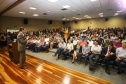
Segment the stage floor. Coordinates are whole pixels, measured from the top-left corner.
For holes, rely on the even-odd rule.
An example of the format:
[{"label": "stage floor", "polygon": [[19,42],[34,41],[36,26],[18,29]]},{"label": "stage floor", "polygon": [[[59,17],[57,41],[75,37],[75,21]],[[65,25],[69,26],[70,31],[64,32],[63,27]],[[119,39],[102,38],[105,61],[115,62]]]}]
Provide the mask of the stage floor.
[{"label": "stage floor", "polygon": [[25,65],[29,68],[27,69],[21,69],[19,68],[19,64],[14,64],[14,63],[10,61],[9,56],[7,49],[8,48],[0,48],[0,84],[114,84],[114,83],[98,78],[90,75],[73,70],[56,64],[46,61],[27,54],[26,56],[26,60]]}]

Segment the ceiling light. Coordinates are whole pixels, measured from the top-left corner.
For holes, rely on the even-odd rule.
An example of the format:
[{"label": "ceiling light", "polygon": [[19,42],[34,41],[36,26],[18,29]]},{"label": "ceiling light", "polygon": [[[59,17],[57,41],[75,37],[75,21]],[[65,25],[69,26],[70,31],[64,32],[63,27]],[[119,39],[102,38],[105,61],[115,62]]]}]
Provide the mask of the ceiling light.
[{"label": "ceiling light", "polygon": [[52,11],[48,11],[46,12],[50,12]]},{"label": "ceiling light", "polygon": [[37,14],[33,14],[33,16],[40,16]]},{"label": "ceiling light", "polygon": [[103,13],[99,13],[99,15],[103,15]]},{"label": "ceiling light", "polygon": [[59,1],[57,0],[49,0],[47,1],[54,2]]},{"label": "ceiling light", "polygon": [[120,13],[115,13],[115,15],[118,15]]},{"label": "ceiling light", "polygon": [[119,12],[123,12],[121,11],[116,11]]},{"label": "ceiling light", "polygon": [[91,0],[91,2],[96,1],[98,0]]},{"label": "ceiling light", "polygon": [[75,11],[77,10],[73,10],[71,11]]},{"label": "ceiling light", "polygon": [[63,20],[66,20],[66,18],[63,18]]},{"label": "ceiling light", "polygon": [[87,18],[91,18],[89,15]]},{"label": "ceiling light", "polygon": [[69,8],[70,6],[69,5],[65,5],[65,6],[62,7],[64,8]]},{"label": "ceiling light", "polygon": [[78,19],[80,18],[75,18]]},{"label": "ceiling light", "polygon": [[36,10],[38,8],[33,7],[29,7],[29,9]]},{"label": "ceiling light", "polygon": [[86,17],[88,17],[88,15],[83,16]]},{"label": "ceiling light", "polygon": [[25,12],[18,12],[21,14],[25,14]]},{"label": "ceiling light", "polygon": [[103,17],[103,15],[99,16],[102,17]]}]

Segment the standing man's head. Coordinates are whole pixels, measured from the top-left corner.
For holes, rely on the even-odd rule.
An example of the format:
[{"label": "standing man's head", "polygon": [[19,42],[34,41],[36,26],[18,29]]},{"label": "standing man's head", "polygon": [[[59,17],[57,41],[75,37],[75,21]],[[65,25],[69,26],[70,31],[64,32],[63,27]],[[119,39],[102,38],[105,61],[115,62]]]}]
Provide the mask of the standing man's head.
[{"label": "standing man's head", "polygon": [[20,33],[21,31],[24,35],[26,33],[26,29],[23,27],[21,27],[20,29]]}]

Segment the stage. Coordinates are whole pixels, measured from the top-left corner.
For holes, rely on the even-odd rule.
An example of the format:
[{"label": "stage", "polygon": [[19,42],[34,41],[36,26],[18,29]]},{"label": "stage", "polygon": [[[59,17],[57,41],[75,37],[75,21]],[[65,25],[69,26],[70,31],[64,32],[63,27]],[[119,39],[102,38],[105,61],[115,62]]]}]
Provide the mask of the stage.
[{"label": "stage", "polygon": [[26,54],[26,60],[25,65],[29,68],[27,69],[21,69],[19,68],[19,64],[14,64],[14,63],[10,61],[9,56],[7,49],[8,48],[1,48],[0,51],[0,84],[114,84],[114,83],[98,78],[90,75],[73,70],[56,64],[49,62],[45,60],[43,60],[39,58]]}]

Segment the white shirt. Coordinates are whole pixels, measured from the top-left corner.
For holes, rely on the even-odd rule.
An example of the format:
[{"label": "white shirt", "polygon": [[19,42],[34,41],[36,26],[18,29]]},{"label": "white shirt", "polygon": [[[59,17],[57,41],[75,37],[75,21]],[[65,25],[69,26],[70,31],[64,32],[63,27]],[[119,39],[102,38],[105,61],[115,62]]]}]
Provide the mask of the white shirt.
[{"label": "white shirt", "polygon": [[70,50],[73,50],[73,44],[71,42],[70,44],[68,43],[66,48]]},{"label": "white shirt", "polygon": [[60,41],[59,46],[60,47],[64,46],[62,47],[65,48],[66,48],[66,43],[64,43],[66,42],[62,43]]},{"label": "white shirt", "polygon": [[94,46],[93,41],[89,41],[88,39],[89,45],[89,46],[93,46],[93,44]]},{"label": "white shirt", "polygon": [[49,38],[45,38],[46,45],[47,44],[49,43]]},{"label": "white shirt", "polygon": [[40,40],[36,40],[37,43],[40,43]]},{"label": "white shirt", "polygon": [[76,45],[79,40],[74,40],[73,43],[73,45]]},{"label": "white shirt", "polygon": [[121,47],[119,48],[117,48],[116,51],[116,55],[121,58],[126,58],[126,49],[124,49]]},{"label": "white shirt", "polygon": [[96,50],[100,51],[97,53],[92,52],[95,54],[101,54],[101,51],[102,49],[100,45],[95,46],[94,44],[91,48],[91,51]]}]

